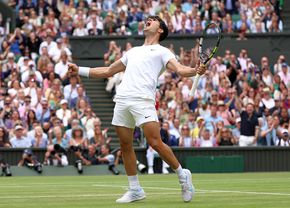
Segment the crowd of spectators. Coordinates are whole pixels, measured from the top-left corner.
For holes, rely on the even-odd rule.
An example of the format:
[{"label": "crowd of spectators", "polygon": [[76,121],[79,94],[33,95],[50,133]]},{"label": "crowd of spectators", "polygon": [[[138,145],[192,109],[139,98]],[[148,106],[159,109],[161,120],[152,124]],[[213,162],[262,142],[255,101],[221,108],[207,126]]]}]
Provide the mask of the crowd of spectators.
[{"label": "crowd of spectators", "polygon": [[[283,28],[280,12],[283,5],[279,3],[273,7],[267,1],[257,0],[250,1],[240,0],[211,1],[197,0],[182,1],[150,0],[129,1],[129,0],[80,1],[8,0],[7,4],[17,12],[16,28],[12,34],[7,31],[1,14],[0,13],[0,147],[11,148],[27,148],[34,147],[47,148],[45,163],[50,164],[49,159],[55,156],[55,145],[59,145],[63,148],[76,147],[92,150],[108,144],[110,140],[101,126],[101,120],[95,115],[90,106],[90,101],[79,78],[67,75],[67,64],[73,59],[68,36],[103,35],[143,35],[143,21],[150,15],[160,15],[168,26],[171,33],[179,34],[190,33],[200,33],[208,22],[213,21],[220,25],[224,33],[240,32],[245,33],[281,32]],[[228,145],[274,145],[289,146],[290,76],[289,67],[284,56],[279,56],[276,65],[270,66],[267,56],[261,58],[261,63],[253,63],[248,55],[246,50],[242,50],[238,56],[227,50],[224,55],[216,58],[210,63],[208,73],[201,79],[195,99],[187,96],[192,83],[191,79],[178,77],[175,73],[167,72],[160,77],[156,101],[156,106],[161,123],[161,134],[164,141],[171,146],[198,147]],[[112,40],[107,54],[103,54],[106,66],[119,58],[133,46],[129,42],[123,50]],[[182,48],[178,52],[171,46],[171,50],[175,53],[178,60],[185,65],[190,65],[193,53]],[[109,79],[106,91],[113,91],[122,80],[122,72]],[[86,164],[88,160],[76,150],[75,154]],[[246,141],[241,142],[240,137]]]},{"label": "crowd of spectators", "polygon": [[[206,73],[201,79],[195,97],[191,97],[188,95],[192,85],[192,78],[183,78],[174,73],[168,72],[163,73],[159,78],[158,82],[159,84],[156,96],[156,107],[160,120],[161,132],[162,140],[170,146],[193,147],[211,147],[227,145],[246,146],[289,146],[290,116],[290,68],[284,55],[279,55],[275,64],[270,65],[268,57],[263,56],[260,63],[254,63],[248,55],[247,50],[243,49],[237,56],[229,50],[225,51],[224,55],[213,58],[209,65]],[[114,40],[109,45],[108,52],[104,54],[105,63],[109,64],[118,59],[121,55],[132,47],[129,42],[123,52]],[[173,44],[168,48],[175,54],[177,59],[184,65],[189,66],[194,55],[194,49],[188,51],[182,48],[179,51],[175,50]],[[122,79],[122,72],[108,79],[109,89],[117,89]]]},{"label": "crowd of spectators", "polygon": [[[7,4],[16,11],[17,15],[16,26],[20,28],[25,35],[29,36],[32,31],[35,31],[38,37],[42,39],[46,38],[47,33],[50,33],[53,37],[63,35],[83,36],[92,35],[143,35],[144,20],[151,15],[158,15],[165,21],[168,26],[170,33],[177,34],[195,34],[200,33],[207,23],[212,22],[219,24],[224,34],[236,32],[245,33],[254,33],[279,32],[283,31],[283,24],[281,19],[280,12],[283,6],[283,1],[279,1],[273,6],[266,0],[216,0],[212,1],[204,0],[102,0],[81,0],[77,1],[69,0],[60,1],[42,0],[7,0]],[[4,34],[5,30],[0,30]]]}]

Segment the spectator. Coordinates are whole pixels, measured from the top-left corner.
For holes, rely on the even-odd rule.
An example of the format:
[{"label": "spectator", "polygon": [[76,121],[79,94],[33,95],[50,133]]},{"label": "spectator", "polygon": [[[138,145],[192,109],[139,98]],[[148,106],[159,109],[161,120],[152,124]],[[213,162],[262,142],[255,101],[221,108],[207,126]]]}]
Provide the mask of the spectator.
[{"label": "spectator", "polygon": [[68,104],[67,100],[63,99],[62,99],[60,103],[61,107],[60,109],[56,111],[56,115],[63,123],[64,127],[67,127],[68,125],[68,123],[71,118],[71,110],[68,109]]},{"label": "spectator", "polygon": [[217,136],[216,141],[217,139],[217,144],[220,146],[234,146],[232,145],[236,144],[235,138],[233,136],[231,130],[226,128],[222,128],[218,133]]},{"label": "spectator", "polygon": [[181,129],[181,135],[179,141],[179,146],[182,147],[191,147],[195,146],[193,138],[190,135],[190,130],[188,126],[187,125],[183,125]]},{"label": "spectator", "polygon": [[36,109],[36,116],[37,120],[41,123],[48,122],[50,119],[50,115],[51,117],[50,111],[47,100],[45,99],[47,98],[45,98],[41,100],[41,105],[38,105]]},{"label": "spectator", "polygon": [[237,118],[236,118],[235,122],[235,126],[232,130],[232,135],[236,143],[236,145],[238,145],[241,132],[240,133],[241,123],[241,118],[239,117]]},{"label": "spectator", "polygon": [[9,141],[9,132],[7,132],[3,126],[0,126],[0,148],[2,147],[6,148],[10,148],[11,146],[10,142]]},{"label": "spectator", "polygon": [[60,57],[60,61],[55,65],[55,72],[61,79],[63,83],[63,84],[67,84],[68,82],[67,78],[68,62],[69,64],[68,60],[68,56],[65,50],[62,50],[61,53]]},{"label": "spectator", "polygon": [[202,130],[200,132],[200,136],[198,140],[197,141],[197,147],[214,147],[215,145],[215,139],[211,134],[209,129],[206,129],[202,128]]},{"label": "spectator", "polygon": [[218,117],[217,110],[217,105],[212,104],[210,108],[211,112],[211,115],[209,117],[205,118],[205,128],[211,132],[211,134],[213,134],[215,130],[215,126],[219,121],[223,121],[223,120],[219,115]]},{"label": "spectator", "polygon": [[[59,146],[64,149],[69,147],[69,141],[65,138],[64,137],[62,130],[60,126],[55,126],[53,129],[53,133],[55,138],[52,141],[52,145],[59,144],[57,145],[61,145]],[[50,148],[51,152],[53,148],[51,150],[51,146]]]},{"label": "spectator", "polygon": [[79,87],[79,84],[77,84],[78,82],[78,78],[75,76],[71,76],[69,79],[70,84],[66,85],[63,90],[64,97],[70,104],[71,100],[77,98],[78,96],[77,88]]},{"label": "spectator", "polygon": [[179,129],[180,122],[178,118],[175,118],[173,121],[173,123],[169,130],[169,133],[172,135],[179,141],[181,135]]},{"label": "spectator", "polygon": [[246,110],[244,111],[243,109],[241,112],[241,135],[239,141],[239,146],[256,146],[257,144],[258,135],[259,129],[259,125],[257,116],[254,110],[254,104],[251,102],[249,102],[246,106]]},{"label": "spectator", "polygon": [[35,133],[34,137],[31,142],[32,142],[32,147],[39,148],[46,148],[48,145],[48,141],[47,136],[43,131],[42,127],[39,125],[37,126],[36,126],[34,131]]},{"label": "spectator", "polygon": [[10,139],[10,142],[13,148],[27,148],[31,147],[31,142],[28,138],[24,136],[24,128],[20,125],[16,125],[14,129],[15,136]]}]

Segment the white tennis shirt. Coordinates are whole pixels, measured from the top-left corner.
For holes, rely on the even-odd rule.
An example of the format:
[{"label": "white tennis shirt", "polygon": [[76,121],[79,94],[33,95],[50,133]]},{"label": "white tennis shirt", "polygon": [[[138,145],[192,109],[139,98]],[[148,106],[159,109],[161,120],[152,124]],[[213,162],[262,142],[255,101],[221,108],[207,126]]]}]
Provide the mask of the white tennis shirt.
[{"label": "white tennis shirt", "polygon": [[126,69],[121,83],[118,88],[115,96],[116,100],[121,99],[133,99],[137,98],[146,99],[151,99],[155,101],[155,93],[157,85],[158,78],[161,73],[165,70],[166,65],[170,59],[175,58],[175,55],[168,49],[158,44],[153,45],[145,45],[133,48],[126,52],[121,59],[122,63],[126,66]]}]

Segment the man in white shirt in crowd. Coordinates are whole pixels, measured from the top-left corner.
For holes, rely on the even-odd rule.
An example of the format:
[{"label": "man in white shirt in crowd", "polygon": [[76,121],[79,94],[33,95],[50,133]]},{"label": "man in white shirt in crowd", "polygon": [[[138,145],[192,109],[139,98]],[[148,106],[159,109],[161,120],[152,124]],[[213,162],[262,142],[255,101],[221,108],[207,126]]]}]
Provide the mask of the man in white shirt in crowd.
[{"label": "man in white shirt in crowd", "polygon": [[66,52],[67,51],[62,50],[61,53],[60,57],[60,61],[55,65],[55,69],[54,70],[56,74],[58,74],[61,79],[64,83],[68,83],[67,76],[68,69],[68,65],[69,61],[68,60],[68,56]]},{"label": "man in white shirt in crowd", "polygon": [[27,148],[31,147],[32,143],[31,145],[31,140],[24,136],[24,130],[23,126],[19,125],[16,125],[14,129],[14,132],[15,136],[10,139],[10,141],[12,148]]}]

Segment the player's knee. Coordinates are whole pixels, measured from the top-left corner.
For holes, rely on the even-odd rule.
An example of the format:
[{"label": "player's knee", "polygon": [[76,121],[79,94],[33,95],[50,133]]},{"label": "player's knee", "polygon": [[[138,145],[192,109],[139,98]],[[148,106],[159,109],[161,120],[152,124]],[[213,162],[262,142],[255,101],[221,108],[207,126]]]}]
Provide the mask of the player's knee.
[{"label": "player's knee", "polygon": [[162,143],[161,140],[157,139],[150,139],[149,138],[148,143],[154,150],[158,152],[158,151],[161,147]]}]

